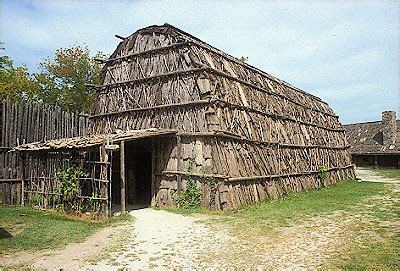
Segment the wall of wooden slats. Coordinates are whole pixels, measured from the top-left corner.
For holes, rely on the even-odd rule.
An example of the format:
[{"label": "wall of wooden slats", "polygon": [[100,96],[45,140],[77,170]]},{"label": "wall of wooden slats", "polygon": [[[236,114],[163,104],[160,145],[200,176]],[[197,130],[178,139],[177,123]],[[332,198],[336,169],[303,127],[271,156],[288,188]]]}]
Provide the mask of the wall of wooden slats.
[{"label": "wall of wooden slats", "polygon": [[66,137],[82,136],[86,134],[87,125],[88,121],[87,116],[76,112],[67,112],[63,111],[58,107],[51,106],[46,104],[22,102],[15,103],[5,100],[0,102],[0,204],[20,204],[21,179],[19,167],[20,164],[18,154],[9,151],[14,147],[20,144]]}]

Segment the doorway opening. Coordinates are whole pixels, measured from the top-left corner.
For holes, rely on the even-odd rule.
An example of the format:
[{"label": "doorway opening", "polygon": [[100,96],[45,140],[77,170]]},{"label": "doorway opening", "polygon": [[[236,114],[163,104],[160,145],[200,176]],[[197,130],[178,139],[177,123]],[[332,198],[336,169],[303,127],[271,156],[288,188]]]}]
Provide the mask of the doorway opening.
[{"label": "doorway opening", "polygon": [[[152,139],[148,138],[129,142],[125,142],[125,195],[126,211],[148,207],[151,205],[152,195],[153,160],[152,157]],[[112,198],[112,206],[113,212],[120,212],[121,198],[120,157],[120,151],[113,153],[112,162],[112,182],[111,186]]]}]

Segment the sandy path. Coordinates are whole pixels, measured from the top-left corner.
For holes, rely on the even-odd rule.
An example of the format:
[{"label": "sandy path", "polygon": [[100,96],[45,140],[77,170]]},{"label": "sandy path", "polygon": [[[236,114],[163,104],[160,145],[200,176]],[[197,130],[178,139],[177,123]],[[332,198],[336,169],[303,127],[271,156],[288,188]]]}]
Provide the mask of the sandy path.
[{"label": "sandy path", "polygon": [[161,210],[145,209],[130,211],[135,220],[128,235],[121,245],[115,249],[116,251],[106,254],[103,260],[100,260],[97,264],[89,266],[90,269],[114,269],[121,268],[138,269],[161,268],[184,268],[207,267],[213,266],[213,263],[203,260],[214,254],[218,254],[225,249],[234,238],[230,237],[226,231],[219,230],[217,231],[211,229],[203,223],[199,223],[202,219],[189,216],[184,216]]},{"label": "sandy path", "polygon": [[400,180],[386,178],[378,175],[372,170],[367,168],[357,168],[356,171],[356,176],[363,181],[377,182],[392,183],[400,183]]}]

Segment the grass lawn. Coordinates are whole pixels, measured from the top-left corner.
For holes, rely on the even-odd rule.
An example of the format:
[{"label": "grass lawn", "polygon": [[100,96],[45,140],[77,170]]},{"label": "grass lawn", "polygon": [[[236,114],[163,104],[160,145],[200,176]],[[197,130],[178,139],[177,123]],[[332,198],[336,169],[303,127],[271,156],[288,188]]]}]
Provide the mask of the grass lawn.
[{"label": "grass lawn", "polygon": [[375,172],[383,177],[398,180],[400,180],[400,169],[389,168],[383,169],[384,168],[380,169],[376,169],[374,170]]},{"label": "grass lawn", "polygon": [[121,222],[130,219],[130,216],[123,216],[107,221],[94,221],[86,220],[81,218],[68,216],[64,214],[51,211],[41,211],[26,207],[0,207],[0,256],[3,254],[26,250],[36,250],[56,248],[64,246],[69,243],[82,241],[99,229],[103,227],[113,225]]}]

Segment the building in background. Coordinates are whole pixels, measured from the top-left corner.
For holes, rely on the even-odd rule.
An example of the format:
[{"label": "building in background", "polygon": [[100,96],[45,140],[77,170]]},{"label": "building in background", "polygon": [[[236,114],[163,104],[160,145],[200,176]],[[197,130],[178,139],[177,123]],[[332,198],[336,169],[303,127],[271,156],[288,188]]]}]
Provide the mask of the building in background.
[{"label": "building in background", "polygon": [[352,155],[354,163],[358,166],[389,167],[393,167],[400,168],[400,120],[396,120],[396,111],[384,111],[382,114],[382,120],[378,121],[351,124],[342,126],[346,129],[346,138],[351,146],[350,151]]}]

